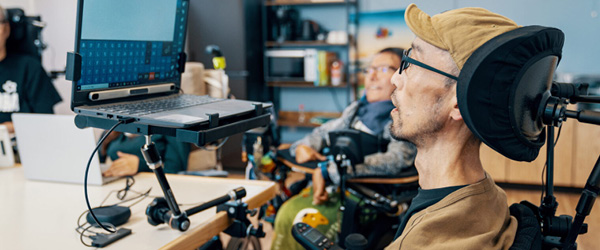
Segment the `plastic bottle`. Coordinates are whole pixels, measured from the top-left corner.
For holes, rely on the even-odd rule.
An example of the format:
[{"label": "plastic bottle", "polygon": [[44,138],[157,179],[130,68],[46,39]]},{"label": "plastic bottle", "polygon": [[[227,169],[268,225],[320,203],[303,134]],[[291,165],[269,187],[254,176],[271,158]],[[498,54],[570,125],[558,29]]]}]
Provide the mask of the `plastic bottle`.
[{"label": "plastic bottle", "polygon": [[331,76],[331,84],[334,86],[338,86],[341,84],[342,80],[342,62],[339,60],[337,60],[332,63],[330,72]]}]

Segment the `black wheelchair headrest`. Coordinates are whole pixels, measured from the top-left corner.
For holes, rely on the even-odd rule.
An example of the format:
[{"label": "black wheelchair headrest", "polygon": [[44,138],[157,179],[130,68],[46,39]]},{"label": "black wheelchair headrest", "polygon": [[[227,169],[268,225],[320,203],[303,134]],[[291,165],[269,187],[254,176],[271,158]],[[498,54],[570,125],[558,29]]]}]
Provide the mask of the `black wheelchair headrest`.
[{"label": "black wheelchair headrest", "polygon": [[42,51],[45,45],[43,43],[41,39],[41,32],[43,28],[43,24],[39,16],[26,16],[22,9],[15,8],[13,9],[6,9],[7,15],[7,20],[9,21],[10,29],[10,35],[7,41],[7,52],[13,54],[23,54],[33,56],[41,60]]},{"label": "black wheelchair headrest", "polygon": [[460,74],[457,87],[457,97],[459,109],[466,124],[473,133],[482,141],[496,151],[511,159],[519,161],[531,161],[536,158],[545,141],[545,136],[539,112],[540,101],[545,93],[549,92],[554,71],[561,57],[564,40],[564,33],[558,29],[539,26],[527,26],[507,32],[492,39],[484,44],[474,52],[465,64]]}]

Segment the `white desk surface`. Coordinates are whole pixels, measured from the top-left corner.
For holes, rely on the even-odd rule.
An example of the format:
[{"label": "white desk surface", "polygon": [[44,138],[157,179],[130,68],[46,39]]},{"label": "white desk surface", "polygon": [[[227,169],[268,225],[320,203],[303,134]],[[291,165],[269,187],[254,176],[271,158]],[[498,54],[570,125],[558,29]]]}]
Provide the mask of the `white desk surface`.
[{"label": "white desk surface", "polygon": [[[25,180],[22,167],[13,167],[9,168],[0,168],[0,249],[18,250],[23,249],[90,249],[80,244],[79,235],[75,230],[77,217],[86,209],[83,189],[83,185],[45,182]],[[216,214],[216,207],[190,216],[191,226],[187,232],[176,231],[163,224],[156,227],[150,225],[147,221],[145,213],[146,207],[154,198],[147,198],[131,207],[132,215],[128,222],[121,226],[132,230],[132,234],[102,249],[192,249],[202,244],[227,227],[230,221],[224,212]],[[175,175],[167,175],[171,187],[179,204],[196,204],[224,195],[228,191],[240,186],[245,187],[248,196],[242,200],[248,203],[250,209],[258,207],[275,196],[276,185],[271,182]],[[92,207],[98,206],[110,191],[125,188],[125,178],[102,186],[87,186]],[[141,173],[135,176],[135,183],[131,189],[140,192],[152,187],[151,195],[162,196],[162,191],[153,173]],[[115,204],[119,200],[112,194],[105,204]],[[184,210],[194,206],[189,205],[180,207]],[[129,193],[126,197],[133,197],[135,193]]]}]

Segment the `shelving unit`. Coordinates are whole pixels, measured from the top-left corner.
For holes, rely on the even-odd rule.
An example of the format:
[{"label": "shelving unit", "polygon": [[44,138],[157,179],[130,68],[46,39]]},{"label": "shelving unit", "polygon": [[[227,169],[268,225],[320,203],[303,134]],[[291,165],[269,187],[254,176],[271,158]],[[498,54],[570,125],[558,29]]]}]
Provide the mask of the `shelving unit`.
[{"label": "shelving unit", "polygon": [[334,5],[345,4],[348,2],[354,4],[357,2],[354,0],[350,1],[340,0],[267,0],[265,3],[266,6],[284,6],[305,5]]},{"label": "shelving unit", "polygon": [[309,88],[347,88],[348,84],[344,82],[339,85],[335,86],[331,85],[323,86],[315,86],[313,82],[297,81],[269,81],[268,83],[267,81],[267,86],[272,87],[288,87]]},{"label": "shelving unit", "polygon": [[293,127],[303,127],[312,128],[317,127],[321,125],[320,123],[314,123],[310,121],[316,117],[332,119],[339,118],[343,113],[329,112],[304,112],[304,119],[301,123],[299,120],[300,112],[292,111],[280,111],[278,115],[279,117],[277,121],[278,125],[282,126]]},{"label": "shelving unit", "polygon": [[[355,100],[358,79],[356,75],[358,51],[355,37],[358,27],[357,19],[349,16],[358,14],[358,1],[354,0],[265,0],[264,5],[262,22],[265,57],[264,56],[265,85],[269,87],[269,94],[274,103],[276,111],[279,115],[278,125],[284,128],[284,134],[286,128],[311,128],[319,125],[310,123],[311,117],[339,117],[343,108]],[[313,82],[298,80],[268,79],[269,62],[265,51],[274,50],[301,50],[303,49],[315,49],[319,51],[335,51],[343,64],[343,70],[342,83],[336,86],[329,85],[323,86],[316,86]],[[345,43],[329,43],[324,40],[307,41],[303,40],[278,39],[270,38],[268,30],[273,30],[272,24],[278,19],[273,18],[273,12],[282,8],[288,10],[292,8],[297,11],[300,20],[313,20],[323,27],[323,23],[331,25],[325,29],[329,31],[337,30],[346,32],[347,38]],[[300,92],[307,97],[299,97],[306,106],[311,106],[303,113],[306,117],[304,122],[298,122],[298,104],[288,98],[281,98],[282,94],[289,96],[293,91],[297,100]],[[332,15],[319,15],[315,13],[331,10]],[[316,103],[323,103],[322,107],[314,104]],[[314,91],[315,95],[306,92]]]},{"label": "shelving unit", "polygon": [[337,46],[346,47],[350,44],[347,43],[343,44],[330,44],[323,41],[285,41],[281,43],[273,41],[267,41],[266,43],[265,41],[265,46],[269,48],[280,47],[320,47]]}]

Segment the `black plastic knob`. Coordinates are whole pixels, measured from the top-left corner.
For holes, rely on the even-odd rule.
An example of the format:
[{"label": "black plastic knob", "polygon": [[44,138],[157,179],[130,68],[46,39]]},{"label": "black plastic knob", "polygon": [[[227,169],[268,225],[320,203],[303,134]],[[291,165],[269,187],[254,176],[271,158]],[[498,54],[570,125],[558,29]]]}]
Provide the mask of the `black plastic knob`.
[{"label": "black plastic knob", "polygon": [[368,242],[366,238],[362,235],[357,233],[353,233],[353,234],[348,235],[345,240],[345,246],[347,250],[366,250],[367,248]]}]

